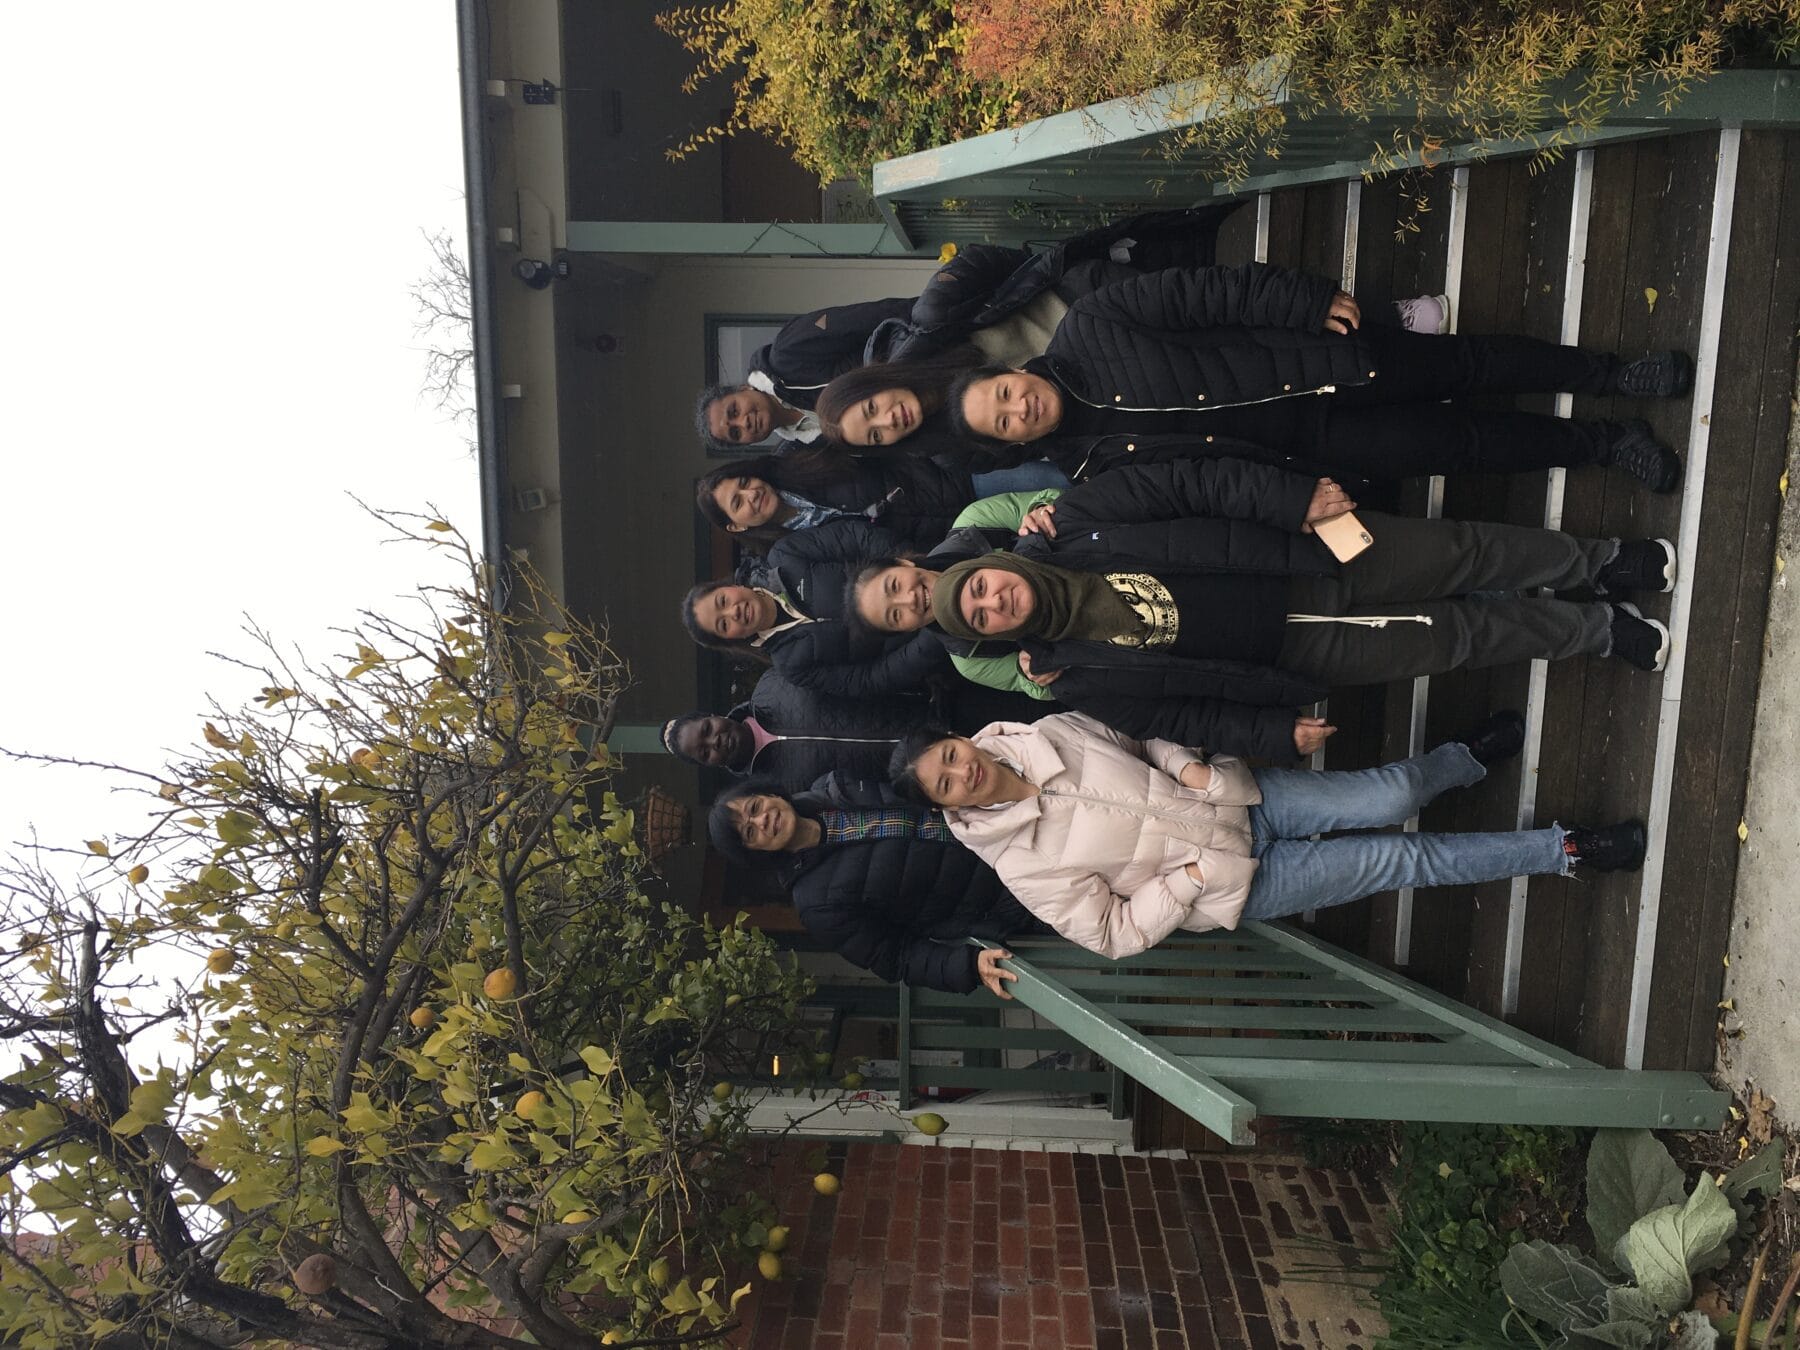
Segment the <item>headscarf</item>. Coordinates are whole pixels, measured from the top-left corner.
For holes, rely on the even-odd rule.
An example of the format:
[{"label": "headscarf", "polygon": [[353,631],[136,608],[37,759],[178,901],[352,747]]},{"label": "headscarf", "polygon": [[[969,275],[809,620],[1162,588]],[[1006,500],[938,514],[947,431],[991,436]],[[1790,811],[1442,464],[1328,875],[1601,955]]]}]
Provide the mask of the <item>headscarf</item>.
[{"label": "headscarf", "polygon": [[[1072,639],[1106,640],[1134,630],[1140,624],[1132,609],[1101,574],[1079,572],[1001,551],[954,564],[942,572],[932,587],[933,619],[944,632],[972,642],[987,638],[1059,640]],[[1010,572],[1025,579],[1034,598],[1033,612],[1020,627],[1004,633],[980,632],[965,622],[958,603],[962,589],[976,571],[989,568]]]}]

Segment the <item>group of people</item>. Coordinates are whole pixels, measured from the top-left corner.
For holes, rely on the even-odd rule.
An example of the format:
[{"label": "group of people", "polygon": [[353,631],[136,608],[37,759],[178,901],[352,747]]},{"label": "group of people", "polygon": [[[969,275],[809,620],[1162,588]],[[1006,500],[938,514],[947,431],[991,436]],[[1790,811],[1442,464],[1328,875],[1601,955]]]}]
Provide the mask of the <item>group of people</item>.
[{"label": "group of people", "polygon": [[[1653,493],[1677,490],[1682,466],[1644,422],[1558,418],[1468,402],[1468,396],[1562,391],[1634,399],[1686,396],[1693,364],[1679,351],[1633,359],[1516,336],[1453,336],[1445,297],[1424,296],[1369,315],[1333,281],[1276,266],[1213,264],[1219,208],[1144,215],[1072,238],[1047,253],[968,245],[916,297],[829,308],[797,317],[755,356],[744,383],[702,391],[696,429],[720,451],[778,441],[779,452],[734,458],[696,483],[696,507],[743,546],[736,574],[693,587],[680,607],[693,640],[767,665],[748,700],[727,712],[684,714],[663,728],[672,754],[737,776],[708,815],[712,843],[740,866],[781,868],[804,926],[848,959],[896,981],[1005,996],[1005,950],[964,941],[1048,929],[1112,958],[1140,953],[1168,936],[1322,908],[1390,889],[1641,866],[1646,844],[1641,822],[1465,834],[1379,833],[1522,749],[1523,718],[1507,710],[1421,756],[1363,771],[1294,768],[1336,729],[1304,711],[1333,689],[1520,661],[1609,656],[1647,674],[1664,668],[1671,636],[1631,598],[1673,589],[1677,554],[1668,540],[1594,539],[1494,523],[1412,518],[1379,509],[1410,476],[1593,467],[1627,474]],[[1329,547],[1319,532],[1354,510],[1362,548]]]}]

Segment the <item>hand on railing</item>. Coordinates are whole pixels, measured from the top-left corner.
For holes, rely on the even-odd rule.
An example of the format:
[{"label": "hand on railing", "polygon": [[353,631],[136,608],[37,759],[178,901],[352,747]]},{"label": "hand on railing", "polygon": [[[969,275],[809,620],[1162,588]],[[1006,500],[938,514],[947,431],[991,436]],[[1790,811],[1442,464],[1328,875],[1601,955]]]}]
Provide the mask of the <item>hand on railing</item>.
[{"label": "hand on railing", "polygon": [[981,981],[991,993],[1004,1000],[1011,1001],[1014,997],[1003,988],[1002,981],[1016,981],[1018,977],[1015,973],[1000,968],[998,962],[1012,958],[1011,952],[1003,948],[985,948],[979,953],[977,967]]}]

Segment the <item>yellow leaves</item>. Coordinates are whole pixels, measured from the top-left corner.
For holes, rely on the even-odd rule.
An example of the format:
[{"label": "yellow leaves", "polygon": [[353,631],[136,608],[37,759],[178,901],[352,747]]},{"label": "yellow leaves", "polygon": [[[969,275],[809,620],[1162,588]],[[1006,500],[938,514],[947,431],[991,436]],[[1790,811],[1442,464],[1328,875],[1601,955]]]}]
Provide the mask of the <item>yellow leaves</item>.
[{"label": "yellow leaves", "polygon": [[428,522],[425,527],[428,530],[440,533],[444,533],[453,531],[453,526],[446,521],[434,519]]},{"label": "yellow leaves", "polygon": [[1749,830],[1746,821],[1740,820],[1737,827],[1736,832],[1738,839],[1742,842],[1747,842],[1749,835]]},{"label": "yellow leaves", "polygon": [[298,695],[297,689],[277,686],[269,686],[263,688],[260,692],[261,703],[264,708],[271,708]]},{"label": "yellow leaves", "polygon": [[257,821],[247,813],[231,810],[223,813],[215,822],[215,830],[222,842],[231,847],[241,847],[255,841],[257,837]]},{"label": "yellow leaves", "polygon": [[503,1137],[484,1139],[475,1145],[469,1156],[469,1166],[476,1171],[491,1171],[519,1164],[520,1158],[509,1142]]},{"label": "yellow leaves", "polygon": [[209,720],[204,724],[203,733],[204,738],[208,744],[217,749],[236,749],[238,744],[226,736]]},{"label": "yellow leaves", "polygon": [[330,1135],[319,1135],[307,1141],[305,1148],[306,1153],[314,1157],[323,1158],[345,1150],[350,1146]]},{"label": "yellow leaves", "polygon": [[368,1093],[359,1091],[351,1094],[350,1103],[340,1114],[348,1128],[359,1133],[371,1133],[386,1129],[393,1123],[391,1114],[373,1106]]},{"label": "yellow leaves", "polygon": [[1777,486],[1784,501],[1788,493],[1789,485],[1789,478],[1788,473],[1784,470]]},{"label": "yellow leaves", "polygon": [[134,886],[143,884],[149,878],[149,868],[143,864],[138,864],[130,869],[126,876],[128,883]]},{"label": "yellow leaves", "polygon": [[590,1072],[597,1077],[604,1077],[612,1072],[615,1065],[614,1056],[599,1047],[590,1045],[582,1048],[579,1052],[579,1056]]},{"label": "yellow leaves", "polygon": [[385,665],[385,659],[379,652],[365,644],[359,644],[357,648],[357,662],[346,673],[347,679],[356,679],[370,670]]},{"label": "yellow leaves", "polygon": [[544,634],[542,639],[546,645],[553,647],[560,647],[572,641],[573,634],[559,631],[552,631]]},{"label": "yellow leaves", "polygon": [[110,856],[110,851],[108,846],[103,840],[96,839],[86,841],[86,846],[91,853],[104,858]]},{"label": "yellow leaves", "polygon": [[1653,287],[1645,287],[1643,292],[1647,305],[1647,312],[1653,314],[1660,293]]},{"label": "yellow leaves", "polygon": [[958,246],[953,242],[946,242],[940,249],[937,260],[940,265],[950,262],[958,253]]},{"label": "yellow leaves", "polygon": [[181,790],[178,784],[172,783],[162,783],[158,789],[158,797],[166,801],[174,802],[179,800]]}]

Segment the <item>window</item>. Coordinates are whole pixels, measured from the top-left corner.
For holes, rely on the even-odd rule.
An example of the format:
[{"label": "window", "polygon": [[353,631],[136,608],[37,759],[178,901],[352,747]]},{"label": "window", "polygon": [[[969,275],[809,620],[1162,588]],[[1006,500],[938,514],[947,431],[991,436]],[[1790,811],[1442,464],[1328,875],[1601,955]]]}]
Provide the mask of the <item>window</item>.
[{"label": "window", "polygon": [[[705,335],[706,367],[703,376],[704,384],[741,384],[753,353],[771,341],[792,315],[707,315]],[[738,446],[726,451],[709,448],[708,453],[714,457],[730,457],[741,454],[764,453],[780,443],[773,435],[757,445]]]}]

